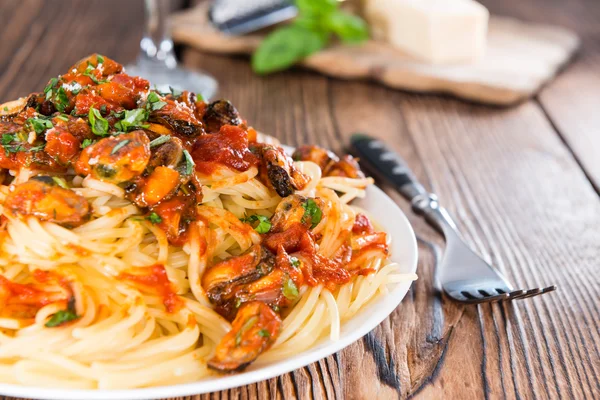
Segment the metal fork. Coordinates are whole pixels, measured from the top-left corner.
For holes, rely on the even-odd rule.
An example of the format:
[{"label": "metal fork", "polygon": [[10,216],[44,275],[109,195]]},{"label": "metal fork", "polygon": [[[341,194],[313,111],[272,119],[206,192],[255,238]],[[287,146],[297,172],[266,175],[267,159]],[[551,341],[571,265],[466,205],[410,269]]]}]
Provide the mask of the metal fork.
[{"label": "metal fork", "polygon": [[353,150],[361,158],[360,162],[375,174],[394,186],[411,204],[414,212],[423,217],[430,225],[443,234],[446,244],[444,255],[436,273],[437,282],[448,296],[457,301],[467,303],[478,303],[522,299],[550,292],[556,290],[556,285],[540,288],[515,290],[504,276],[475,253],[461,238],[456,225],[446,210],[440,206],[437,196],[426,191],[401,157],[382,142],[363,134],[355,134],[351,140]]}]

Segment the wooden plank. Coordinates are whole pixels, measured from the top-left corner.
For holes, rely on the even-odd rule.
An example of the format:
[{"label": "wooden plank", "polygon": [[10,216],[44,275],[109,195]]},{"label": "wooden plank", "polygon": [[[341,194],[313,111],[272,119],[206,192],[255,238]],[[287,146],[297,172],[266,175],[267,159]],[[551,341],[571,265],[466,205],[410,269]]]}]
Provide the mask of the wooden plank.
[{"label": "wooden plank", "polygon": [[[502,269],[518,287],[532,287],[555,283],[561,288],[559,293],[506,306],[484,306],[471,310],[453,329],[453,335],[440,335],[444,351],[420,353],[417,326],[426,320],[406,310],[418,306],[405,302],[389,320],[375,331],[374,337],[380,344],[370,350],[378,362],[376,368],[368,358],[370,336],[340,353],[341,391],[349,398],[361,398],[373,393],[385,398],[399,394],[404,396],[419,389],[423,398],[435,398],[447,393],[500,396],[505,393],[526,398],[535,396],[584,398],[598,394],[600,338],[598,334],[599,302],[593,291],[600,281],[594,272],[599,234],[585,227],[600,223],[600,203],[584,175],[537,105],[531,102],[511,110],[495,110],[432,97],[406,95],[367,84],[337,82],[295,71],[267,78],[253,77],[245,61],[219,59],[191,52],[188,63],[205,67],[223,82],[221,93],[232,100],[254,125],[290,143],[317,142],[339,150],[346,144],[352,131],[366,131],[386,139],[406,157],[422,179],[430,184],[457,217],[466,238],[491,261]],[[323,380],[310,379],[312,393],[321,393],[329,388]],[[421,280],[415,288],[414,302],[424,288]],[[418,232],[431,233],[413,218]],[[441,368],[430,378],[441,359]],[[427,270],[420,269],[420,275],[427,277]],[[414,325],[407,331],[402,324]]]},{"label": "wooden plank", "polygon": [[[313,74],[295,71],[267,78],[253,77],[246,60],[222,58],[190,52],[187,64],[202,67],[220,80],[222,96],[230,98],[252,124],[290,143],[319,143],[340,150],[352,132],[360,129],[387,139],[407,159],[420,178],[439,195],[456,217],[467,240],[521,287],[557,283],[560,292],[508,306],[482,306],[463,310],[436,297],[431,288],[433,254],[421,244],[420,278],[406,300],[376,331],[338,354],[290,374],[253,385],[186,399],[250,399],[404,397],[416,391],[419,398],[476,398],[505,396],[511,398],[592,398],[600,396],[600,303],[593,289],[600,285],[597,269],[600,203],[572,156],[556,136],[540,108],[532,102],[511,110],[495,110],[432,97],[408,95],[368,84],[336,82]],[[9,99],[43,86],[49,77],[66,69],[76,59],[96,50],[122,61],[133,60],[142,28],[130,15],[141,16],[141,3],[93,1],[80,8],[66,2],[51,6],[41,3],[23,3],[42,7],[32,20],[32,29],[19,33],[23,45],[12,44],[6,64],[1,64],[0,99]],[[416,231],[427,240],[441,245],[435,233],[411,215]],[[62,28],[49,30],[59,14],[62,19]],[[408,213],[408,205],[395,196],[402,208]],[[6,25],[0,25],[0,37],[4,38]]]},{"label": "wooden plank", "polygon": [[600,126],[600,100],[598,96],[600,92],[600,44],[598,40],[598,20],[600,16],[600,2],[591,0],[573,0],[568,2],[528,1],[496,1],[486,0],[482,2],[493,12],[506,15],[515,16],[531,21],[558,24],[577,32],[582,39],[582,47],[574,62],[539,94],[538,99],[542,107],[576,157],[578,161],[585,170],[596,191],[600,195],[600,157],[600,135],[598,127]]}]

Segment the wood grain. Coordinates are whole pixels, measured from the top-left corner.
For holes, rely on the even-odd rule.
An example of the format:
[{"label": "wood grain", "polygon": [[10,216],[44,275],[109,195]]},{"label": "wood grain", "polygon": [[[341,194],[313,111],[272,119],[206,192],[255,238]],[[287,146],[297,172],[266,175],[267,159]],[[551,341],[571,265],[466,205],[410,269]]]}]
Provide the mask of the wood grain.
[{"label": "wood grain", "polygon": [[530,21],[557,24],[573,30],[578,33],[582,40],[582,46],[574,62],[539,94],[538,101],[563,139],[572,150],[577,160],[586,172],[596,191],[600,195],[600,133],[598,128],[600,124],[600,96],[600,31],[598,23],[600,19],[600,2],[585,0],[571,0],[567,3],[560,1],[532,1],[525,2],[509,1],[503,2],[484,0],[483,3],[490,7],[491,11],[506,15],[518,15]]},{"label": "wood grain", "polygon": [[[510,105],[531,97],[544,84],[554,76],[558,69],[568,61],[579,46],[579,40],[574,33],[563,28],[538,24],[524,23],[517,19],[493,16],[489,20],[485,55],[478,63],[458,65],[435,65],[423,63],[385,43],[371,40],[356,46],[334,44],[304,59],[300,65],[337,78],[371,80],[394,88],[420,92],[446,93],[461,98],[477,102],[495,105]],[[173,16],[173,37],[178,42],[188,44],[203,51],[222,54],[251,54],[267,34],[263,31],[241,36],[224,34],[213,26],[207,15],[210,4],[202,3],[196,7]]]},{"label": "wood grain", "polygon": [[[558,284],[559,292],[509,305],[490,305],[460,308],[433,293],[431,278],[434,259],[442,243],[435,233],[411,214],[408,205],[394,193],[390,193],[410,218],[421,240],[420,278],[399,308],[369,335],[339,353],[291,373],[256,384],[186,399],[342,399],[405,398],[411,396],[421,399],[556,398],[594,399],[600,397],[600,277],[596,266],[600,255],[600,200],[586,176],[592,174],[583,152],[570,145],[567,114],[577,111],[578,121],[589,133],[596,114],[562,107],[552,94],[512,109],[491,109],[439,97],[407,94],[366,83],[337,81],[316,74],[294,70],[267,78],[254,77],[245,58],[224,58],[186,50],[185,64],[202,68],[220,80],[222,96],[233,101],[250,123],[290,144],[317,143],[341,151],[353,131],[364,131],[384,139],[404,156],[427,187],[436,192],[455,217],[466,240],[507,275],[519,288]],[[76,60],[96,50],[125,63],[134,59],[141,32],[141,3],[111,0],[54,2],[10,0],[0,3],[0,102],[43,88],[48,78],[65,70]],[[560,17],[564,2],[522,2],[512,10],[526,16],[549,7],[559,23],[571,17]],[[582,74],[593,75],[585,66],[576,66]],[[567,91],[571,102],[579,101],[575,92]],[[584,28],[592,31],[591,21]]]}]

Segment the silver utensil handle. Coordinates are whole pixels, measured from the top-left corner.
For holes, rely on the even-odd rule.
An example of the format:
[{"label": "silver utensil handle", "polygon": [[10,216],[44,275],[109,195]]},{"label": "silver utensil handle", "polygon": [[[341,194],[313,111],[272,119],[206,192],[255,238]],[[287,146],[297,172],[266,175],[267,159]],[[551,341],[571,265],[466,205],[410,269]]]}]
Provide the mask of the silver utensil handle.
[{"label": "silver utensil handle", "polygon": [[451,235],[456,235],[456,225],[445,209],[440,206],[436,195],[429,193],[417,179],[402,157],[392,150],[383,142],[364,134],[354,134],[351,139],[351,144],[353,151],[360,159],[362,165],[366,166],[369,171],[393,186],[406,199],[411,202],[412,209],[415,213],[424,217],[428,223],[447,237]]}]

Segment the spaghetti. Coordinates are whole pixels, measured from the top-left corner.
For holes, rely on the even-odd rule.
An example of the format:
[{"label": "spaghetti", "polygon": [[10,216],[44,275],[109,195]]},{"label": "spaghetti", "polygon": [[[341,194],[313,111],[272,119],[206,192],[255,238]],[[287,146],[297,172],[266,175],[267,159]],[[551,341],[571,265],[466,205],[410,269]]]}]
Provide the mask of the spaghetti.
[{"label": "spaghetti", "polygon": [[388,235],[376,231],[365,212],[348,204],[355,198],[363,196],[370,183],[350,156],[340,158],[314,146],[300,147],[290,159],[278,145],[262,140],[239,116],[234,107],[227,101],[206,102],[190,93],[161,93],[149,89],[148,81],[126,75],[118,63],[96,54],[75,65],[67,74],[51,79],[44,91],[5,105],[0,112],[0,215],[0,382],[27,385],[89,389],[108,389],[146,387],[195,381],[212,374],[239,371],[254,362],[260,364],[282,359],[307,349],[325,337],[338,338],[341,324],[386,289],[386,284],[417,278],[411,274],[401,274],[397,265],[388,262]]}]

